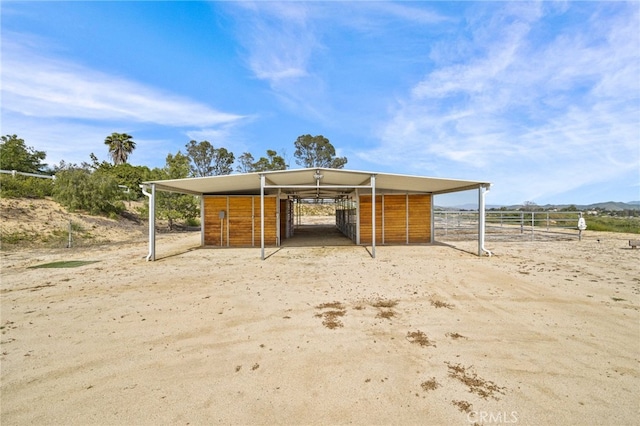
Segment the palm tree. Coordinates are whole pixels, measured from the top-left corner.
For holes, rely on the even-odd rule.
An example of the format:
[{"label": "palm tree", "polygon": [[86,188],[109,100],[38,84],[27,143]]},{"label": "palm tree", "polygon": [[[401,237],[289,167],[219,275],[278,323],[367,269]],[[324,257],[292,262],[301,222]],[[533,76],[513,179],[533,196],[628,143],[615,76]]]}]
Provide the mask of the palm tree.
[{"label": "palm tree", "polygon": [[135,148],[135,143],[132,139],[132,136],[125,133],[113,133],[105,138],[105,143],[109,148],[109,152],[115,165],[126,163],[129,156]]}]

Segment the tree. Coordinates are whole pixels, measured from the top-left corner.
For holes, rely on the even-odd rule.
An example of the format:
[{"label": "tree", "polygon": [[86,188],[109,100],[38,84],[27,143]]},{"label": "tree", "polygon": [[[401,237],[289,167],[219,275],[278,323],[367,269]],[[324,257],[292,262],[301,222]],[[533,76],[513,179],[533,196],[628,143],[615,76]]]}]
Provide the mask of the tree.
[{"label": "tree", "polygon": [[47,157],[45,151],[38,151],[31,147],[27,147],[23,139],[17,137],[17,135],[7,135],[1,137],[0,148],[0,168],[4,170],[14,170],[27,173],[44,173],[47,165],[41,162]]},{"label": "tree", "polygon": [[258,172],[262,171],[279,170],[287,170],[287,165],[283,157],[277,154],[277,152],[273,150],[266,150],[267,157],[261,157],[254,165],[254,171]]},{"label": "tree", "polygon": [[336,153],[335,149],[328,139],[321,135],[313,136],[306,134],[298,137],[294,144],[296,149],[294,153],[297,164],[309,168],[318,167],[342,169],[347,162],[347,157],[336,157]]},{"label": "tree", "polygon": [[[199,204],[195,196],[186,194],[170,193],[160,191],[156,193],[156,207],[158,217],[163,218],[168,220],[168,226],[170,230],[174,229],[176,220],[180,219],[189,220],[196,219],[199,215]],[[179,151],[175,155],[167,154],[165,167],[161,169],[155,169],[151,172],[153,180],[172,179],[179,179],[188,177],[191,171],[190,158]]]},{"label": "tree", "polygon": [[61,167],[57,172],[53,192],[54,199],[70,211],[81,210],[87,211],[92,214],[104,214],[117,215],[125,209],[122,200],[123,194],[114,178],[107,173],[100,171],[92,172],[85,168],[79,168],[74,165]]},{"label": "tree", "polygon": [[223,148],[216,148],[208,141],[197,142],[193,139],[186,145],[187,155],[191,162],[190,170],[192,176],[197,177],[220,175],[228,175],[233,171],[232,166],[235,159],[234,154]]},{"label": "tree", "polygon": [[240,173],[258,172],[276,170],[286,170],[288,166],[282,156],[278,155],[276,151],[272,150],[266,150],[267,157],[261,157],[258,161],[254,161],[254,157],[248,152],[243,153],[239,158],[240,164],[237,169]]},{"label": "tree", "polygon": [[240,173],[249,173],[254,171],[253,167],[254,161],[254,157],[248,152],[244,152],[239,158],[239,165],[236,170]]},{"label": "tree", "polygon": [[107,136],[104,143],[108,146],[109,152],[115,166],[116,165],[126,163],[129,156],[135,148],[135,143],[132,139],[132,136],[125,133],[112,133],[111,135]]}]

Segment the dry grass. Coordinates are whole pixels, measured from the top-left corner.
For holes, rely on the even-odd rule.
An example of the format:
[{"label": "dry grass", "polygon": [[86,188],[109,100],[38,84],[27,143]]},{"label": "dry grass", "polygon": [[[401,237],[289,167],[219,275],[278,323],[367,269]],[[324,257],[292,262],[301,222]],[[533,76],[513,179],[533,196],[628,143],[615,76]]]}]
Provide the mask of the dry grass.
[{"label": "dry grass", "polygon": [[372,302],[371,301],[371,306],[378,308],[392,308],[396,306],[397,306],[398,302],[397,300],[387,299],[378,299]]},{"label": "dry grass", "polygon": [[467,337],[460,334],[456,332],[452,333],[450,332],[445,334],[446,336],[451,338],[455,340],[463,338],[463,339],[467,339]]},{"label": "dry grass", "polygon": [[333,329],[345,326],[344,324],[338,319],[346,314],[346,310],[344,306],[341,302],[331,302],[327,303],[323,303],[315,307],[318,309],[333,309],[331,310],[315,314],[315,317],[323,318],[322,324],[329,329]]},{"label": "dry grass", "polygon": [[379,318],[390,319],[396,315],[395,311],[391,310],[381,310],[376,316],[376,318]]},{"label": "dry grass", "polygon": [[344,310],[345,306],[340,302],[334,301],[335,302],[330,302],[321,304],[316,306],[317,309],[335,309]]},{"label": "dry grass", "polygon": [[425,347],[431,346],[436,347],[435,343],[430,340],[424,332],[419,330],[412,332],[408,332],[406,337],[411,343],[418,344],[421,346]]},{"label": "dry grass", "polygon": [[421,386],[424,391],[427,391],[434,390],[441,386],[436,380],[434,376],[432,378],[426,381],[421,383]]},{"label": "dry grass", "polygon": [[438,300],[431,300],[430,302],[432,306],[436,307],[437,308],[444,308],[451,309],[455,306],[454,305]]},{"label": "dry grass", "polygon": [[488,399],[490,397],[498,401],[499,399],[495,394],[505,394],[505,388],[499,386],[492,381],[488,381],[477,376],[476,372],[470,371],[471,367],[467,368],[458,364],[453,365],[447,362],[446,361],[449,371],[449,377],[457,379],[464,384],[469,387],[469,391],[478,395],[484,399]]},{"label": "dry grass", "polygon": [[452,405],[456,406],[459,410],[459,411],[469,413],[472,411],[472,404],[466,401],[458,400],[452,400]]}]

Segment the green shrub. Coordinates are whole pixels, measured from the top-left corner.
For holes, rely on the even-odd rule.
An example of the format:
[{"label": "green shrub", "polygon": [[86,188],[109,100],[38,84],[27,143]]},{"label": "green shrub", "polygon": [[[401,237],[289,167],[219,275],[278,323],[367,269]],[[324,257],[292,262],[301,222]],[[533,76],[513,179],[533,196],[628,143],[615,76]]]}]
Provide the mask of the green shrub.
[{"label": "green shrub", "polygon": [[30,177],[18,175],[17,176],[7,175],[0,175],[0,197],[5,198],[44,198],[52,195],[54,182],[53,179]]},{"label": "green shrub", "polygon": [[122,200],[123,195],[116,180],[111,176],[105,173],[98,172],[90,173],[87,169],[74,168],[70,168],[57,173],[53,193],[54,199],[70,211],[87,211],[91,214],[103,214],[116,216],[126,209]]},{"label": "green shrub", "polygon": [[615,232],[632,233],[636,233],[640,234],[640,218],[635,218],[631,217],[627,218],[611,217],[586,217],[587,230],[596,231]]}]

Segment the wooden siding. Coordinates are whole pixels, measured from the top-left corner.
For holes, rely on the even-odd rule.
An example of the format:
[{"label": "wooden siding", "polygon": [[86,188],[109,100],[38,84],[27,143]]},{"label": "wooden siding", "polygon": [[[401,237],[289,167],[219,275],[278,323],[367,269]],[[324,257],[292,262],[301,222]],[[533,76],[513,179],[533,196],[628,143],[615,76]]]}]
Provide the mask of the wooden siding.
[{"label": "wooden siding", "polygon": [[404,194],[400,195],[383,195],[383,204],[384,208],[383,213],[383,239],[380,243],[402,244],[407,243],[407,196]]},{"label": "wooden siding", "polygon": [[229,197],[229,221],[228,225],[229,229],[229,246],[251,246],[254,244],[253,227],[253,197],[248,196],[246,197]]},{"label": "wooden siding", "polygon": [[204,231],[204,245],[221,246],[227,246],[227,232],[226,217],[221,221],[219,217],[219,211],[227,211],[227,197],[204,197],[204,218],[205,222]]},{"label": "wooden siding", "polygon": [[[264,216],[265,228],[265,245],[277,245],[279,240],[277,233],[277,199],[274,197],[264,197],[264,208],[265,212]],[[256,196],[254,199],[255,206],[254,225],[255,233],[254,246],[261,246],[261,229],[260,206],[260,197]]]},{"label": "wooden siding", "polygon": [[[205,196],[204,201],[205,217],[204,236],[204,244],[212,246],[230,246],[234,247],[245,246],[259,246],[261,237],[260,200],[260,196]],[[276,197],[264,197],[265,211],[265,245],[274,245],[278,243],[276,222],[277,212]],[[225,218],[221,221],[218,214],[221,210],[225,210]]]},{"label": "wooden siding", "polygon": [[[376,196],[376,244],[395,244],[428,243],[431,239],[431,194],[388,194]],[[371,195],[360,196],[359,206],[360,210],[360,244],[371,244],[372,227],[371,220],[372,214]]]},{"label": "wooden siding", "polygon": [[[370,244],[372,241],[372,199],[371,195],[361,195],[359,204],[360,212],[360,244]],[[382,241],[382,196],[378,195],[376,197],[376,241],[379,245]]]},{"label": "wooden siding", "polygon": [[409,208],[409,243],[427,243],[431,242],[431,220],[432,196],[429,194],[414,194],[408,196]]}]

